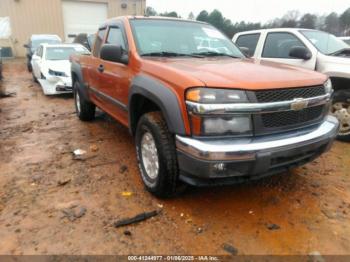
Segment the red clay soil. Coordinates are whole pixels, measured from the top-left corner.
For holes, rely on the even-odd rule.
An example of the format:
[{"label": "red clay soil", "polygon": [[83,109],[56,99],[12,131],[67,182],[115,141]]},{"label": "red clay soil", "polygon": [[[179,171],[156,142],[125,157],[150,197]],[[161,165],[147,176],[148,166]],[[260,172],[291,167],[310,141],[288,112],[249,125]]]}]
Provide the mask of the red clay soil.
[{"label": "red clay soil", "polygon": [[[133,139],[125,128],[102,113],[91,123],[80,122],[76,117],[72,96],[62,96],[46,97],[38,84],[33,82],[32,77],[26,70],[24,60],[5,61],[3,85],[8,92],[17,92],[14,97],[0,99],[0,254],[164,254],[223,255],[228,254],[223,245],[230,245],[236,248],[239,254],[307,254],[317,252],[321,254],[350,254],[350,144],[336,142],[331,151],[304,167],[279,175],[252,183],[227,187],[205,188],[189,188],[175,199],[159,200],[144,190],[138,171]],[[159,215],[141,223],[118,228],[112,226],[116,220],[159,209],[163,209]],[[71,152],[77,148],[87,151],[82,160],[74,160]]]}]

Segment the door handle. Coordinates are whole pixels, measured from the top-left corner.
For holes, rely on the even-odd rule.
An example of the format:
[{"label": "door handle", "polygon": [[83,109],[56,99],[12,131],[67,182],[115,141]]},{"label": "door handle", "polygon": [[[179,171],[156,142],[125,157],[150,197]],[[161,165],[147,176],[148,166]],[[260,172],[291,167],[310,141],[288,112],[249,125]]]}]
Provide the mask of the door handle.
[{"label": "door handle", "polygon": [[101,74],[104,70],[104,67],[101,63],[101,65],[99,65],[98,70]]}]

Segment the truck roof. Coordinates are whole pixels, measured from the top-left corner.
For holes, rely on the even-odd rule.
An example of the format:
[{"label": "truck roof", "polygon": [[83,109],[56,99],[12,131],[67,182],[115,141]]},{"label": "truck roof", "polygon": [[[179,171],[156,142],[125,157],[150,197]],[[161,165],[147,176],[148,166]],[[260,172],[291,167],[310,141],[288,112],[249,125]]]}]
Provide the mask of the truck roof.
[{"label": "truck roof", "polygon": [[200,21],[194,20],[185,19],[181,18],[170,17],[154,16],[132,16],[128,15],[130,16],[121,16],[108,19],[107,21],[102,24],[101,24],[99,28],[104,27],[108,25],[110,25],[118,21],[127,20],[135,20],[139,19],[148,20],[161,20],[185,22],[199,23],[202,24],[208,24],[208,23]]},{"label": "truck roof", "polygon": [[288,32],[294,32],[302,30],[316,31],[320,31],[319,30],[303,28],[270,28],[272,29],[267,29],[251,30],[237,33],[236,35],[247,34],[257,33],[268,32],[281,32],[279,31]]}]

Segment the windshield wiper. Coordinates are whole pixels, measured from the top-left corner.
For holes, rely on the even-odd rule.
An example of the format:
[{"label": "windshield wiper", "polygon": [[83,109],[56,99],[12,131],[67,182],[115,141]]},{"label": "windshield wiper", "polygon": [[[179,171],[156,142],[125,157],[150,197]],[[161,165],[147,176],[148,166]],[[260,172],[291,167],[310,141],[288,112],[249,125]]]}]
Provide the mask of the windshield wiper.
[{"label": "windshield wiper", "polygon": [[236,56],[235,56],[224,53],[221,53],[213,51],[208,51],[204,52],[193,53],[190,55],[197,55],[209,57],[220,56],[225,56],[233,58],[241,58]]},{"label": "windshield wiper", "polygon": [[167,51],[162,51],[160,52],[153,52],[141,54],[141,56],[149,56],[158,57],[156,56],[163,57],[191,57],[202,58],[204,57],[198,54],[189,54],[179,53]]}]

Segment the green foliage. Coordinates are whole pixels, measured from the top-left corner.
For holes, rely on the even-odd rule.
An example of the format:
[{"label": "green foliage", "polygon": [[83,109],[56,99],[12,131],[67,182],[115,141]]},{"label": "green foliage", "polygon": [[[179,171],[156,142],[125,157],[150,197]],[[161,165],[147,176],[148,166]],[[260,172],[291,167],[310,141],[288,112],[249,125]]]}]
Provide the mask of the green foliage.
[{"label": "green foliage", "polygon": [[[209,13],[208,11],[204,10],[201,11],[195,19],[193,12],[189,13],[188,19],[192,20],[196,19],[198,21],[206,22],[213,25],[224,33],[231,39],[238,32],[267,28],[287,27],[292,28],[298,27],[312,29],[318,29],[337,35],[350,35],[350,7],[340,15],[333,12],[326,16],[317,16],[314,14],[307,13],[301,16],[299,11],[295,10],[288,11],[283,17],[274,19],[264,24],[241,21],[233,23],[230,19],[225,18],[220,11],[216,9]],[[161,16],[181,18],[175,11],[162,13],[158,13],[151,7],[147,7],[145,12],[147,16],[153,16],[157,15]]]},{"label": "green foliage", "polygon": [[171,12],[160,13],[159,16],[167,17],[182,18],[176,13],[178,12],[173,11]]},{"label": "green foliage", "polygon": [[299,23],[299,27],[303,28],[314,29],[316,28],[317,16],[312,14],[307,13],[300,19]]},{"label": "green foliage", "polygon": [[208,21],[209,13],[205,10],[204,10],[200,12],[196,19],[198,21],[206,22]]},{"label": "green foliage", "polygon": [[145,11],[145,16],[159,16],[168,17],[181,18],[175,11],[169,12],[159,13],[159,15],[155,9],[151,7],[147,7]]},{"label": "green foliage", "polygon": [[340,16],[339,21],[340,19],[340,23],[344,28],[346,30],[350,30],[350,8],[349,8]]},{"label": "green foliage", "polygon": [[145,16],[156,16],[157,14],[157,13],[155,9],[151,7],[147,7],[145,11]]}]

